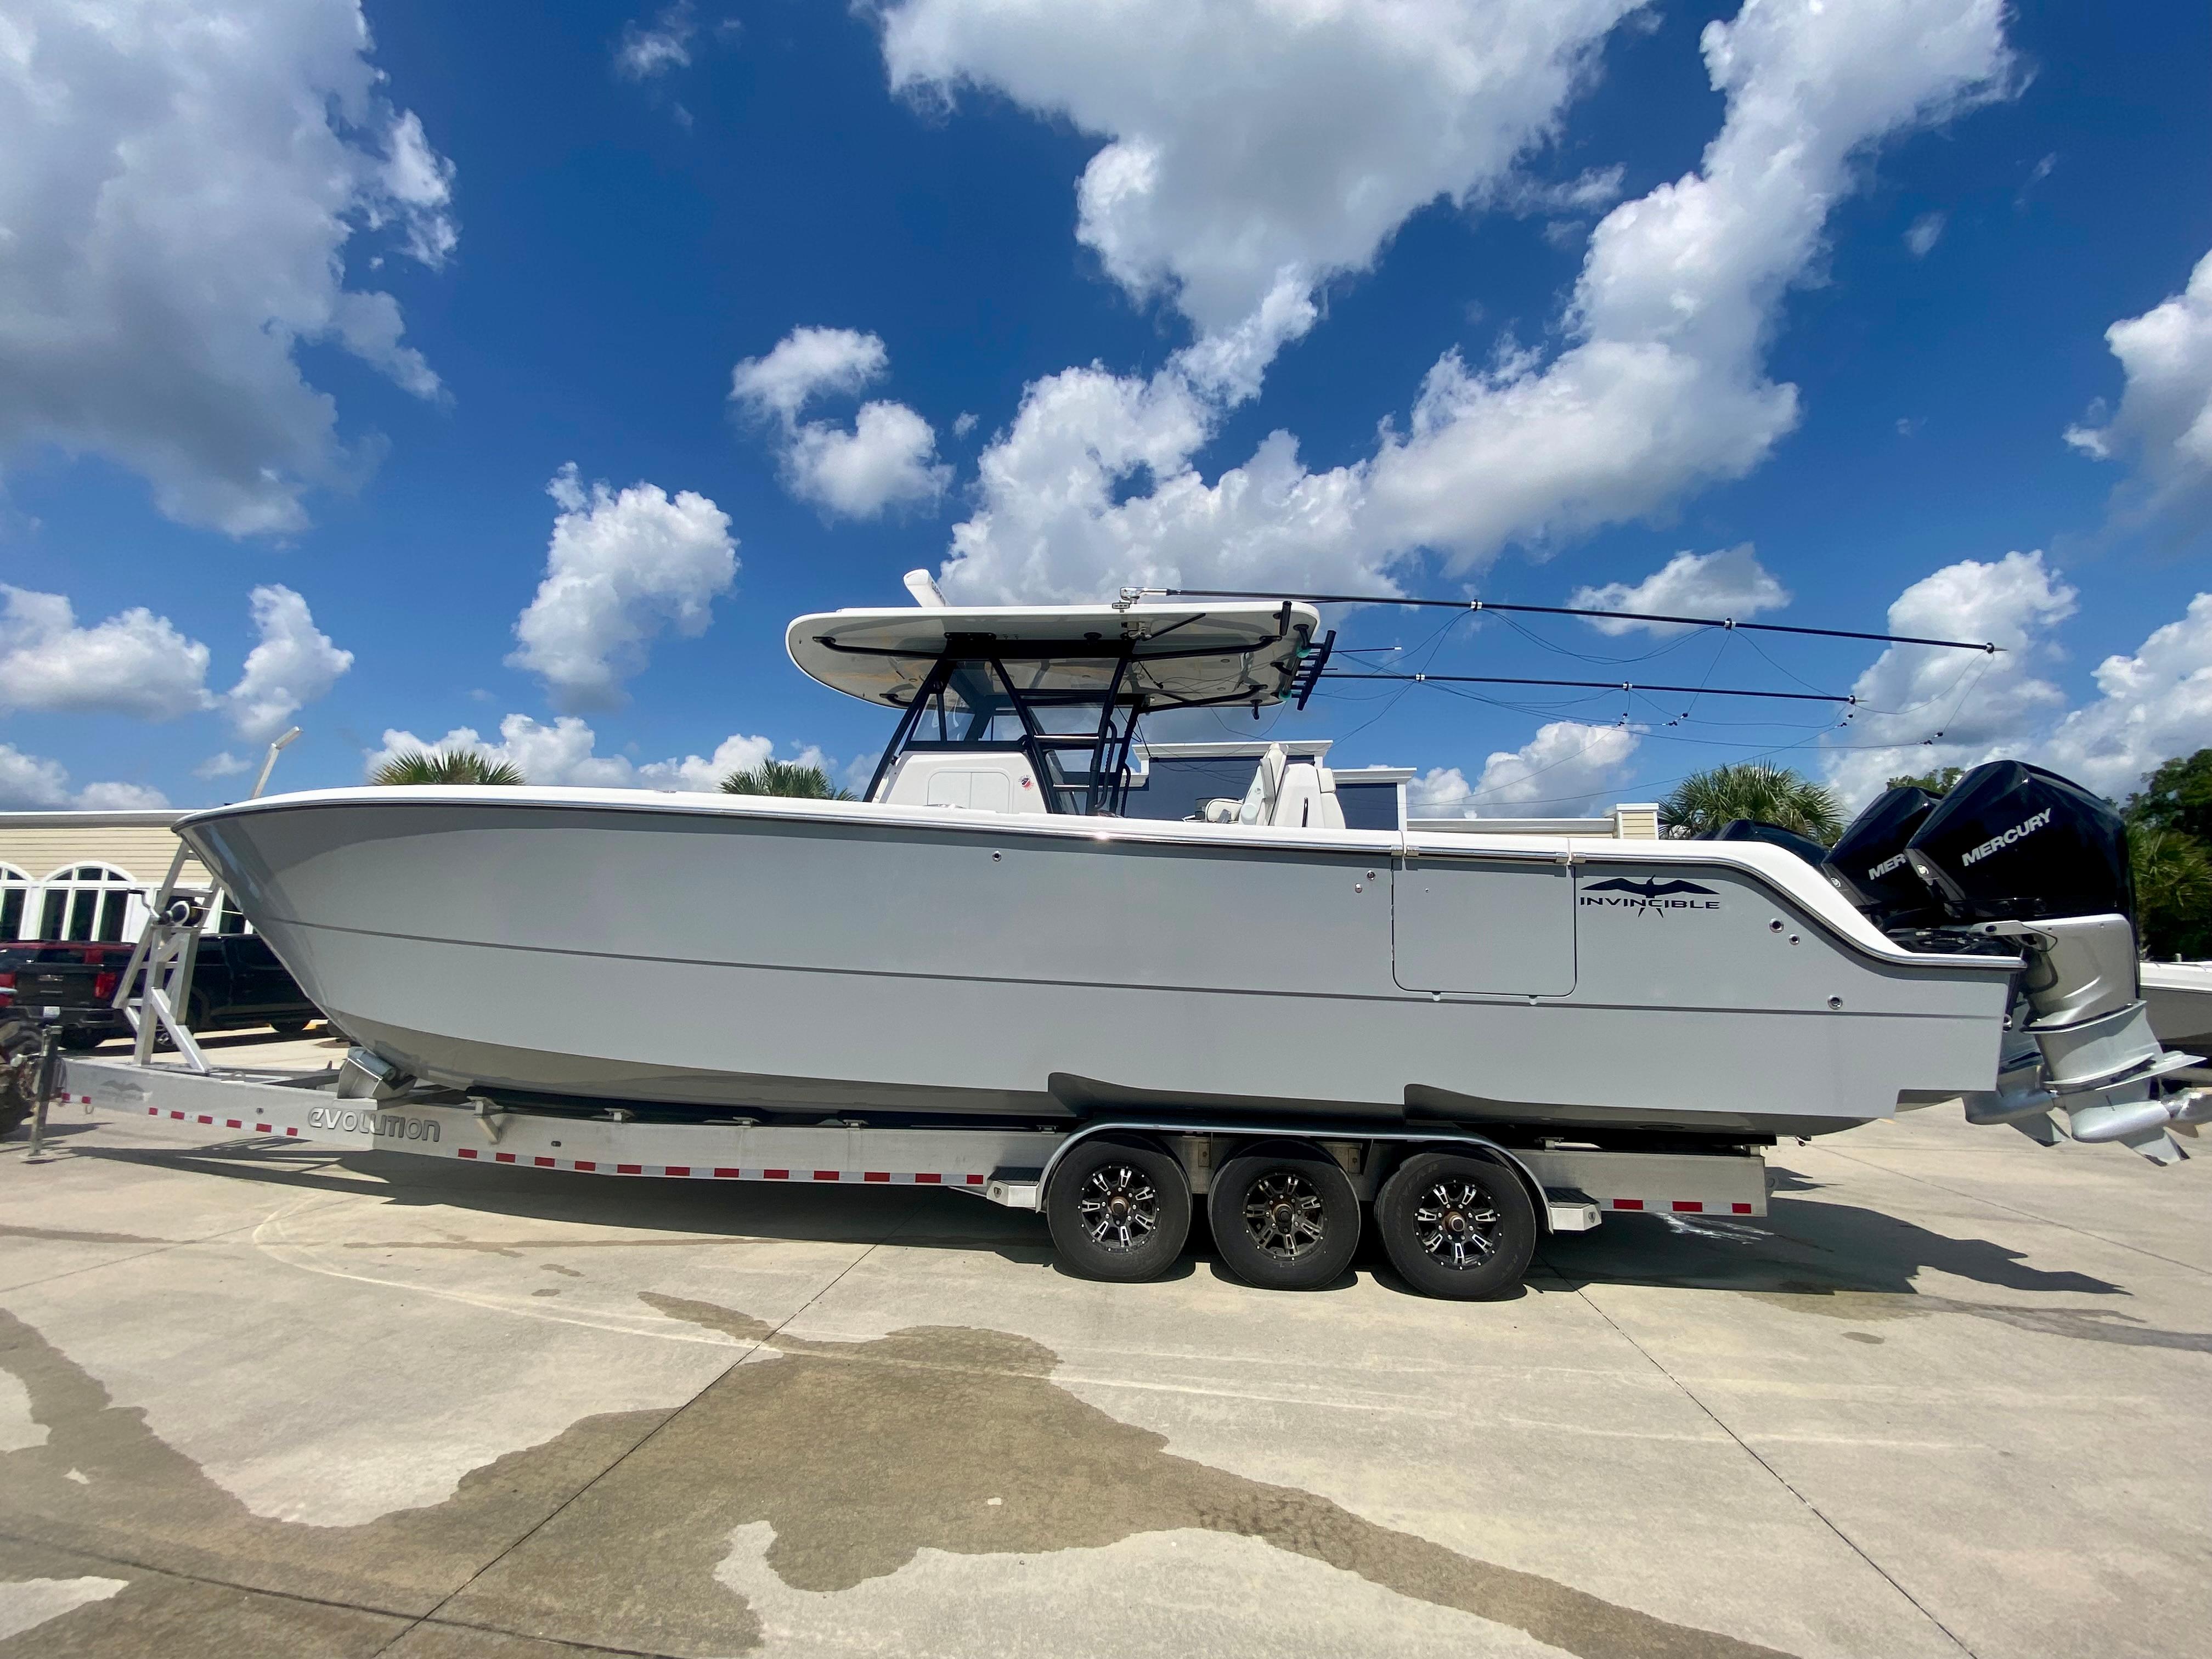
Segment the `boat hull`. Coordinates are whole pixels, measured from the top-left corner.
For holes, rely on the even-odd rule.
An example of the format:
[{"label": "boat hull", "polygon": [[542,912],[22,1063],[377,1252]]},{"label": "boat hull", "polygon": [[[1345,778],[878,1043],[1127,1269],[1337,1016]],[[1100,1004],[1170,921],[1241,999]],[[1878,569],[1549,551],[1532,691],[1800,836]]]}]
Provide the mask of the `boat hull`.
[{"label": "boat hull", "polygon": [[2139,971],[2141,989],[2154,1032],[2167,1048],[2212,1056],[2212,962],[2189,963],[2144,963]]},{"label": "boat hull", "polygon": [[632,1103],[690,1114],[848,1112],[1054,1119],[1133,1109],[1759,1133],[1814,1133],[1892,1114],[1899,1104],[1991,1085],[2010,975],[2005,961],[1914,957],[1890,948],[1784,854],[1755,846],[1584,842],[1424,848],[1384,832],[1256,830],[564,791],[429,790],[290,796],[197,816],[179,827],[316,1001],[354,1038],[416,1075],[461,1088]]}]

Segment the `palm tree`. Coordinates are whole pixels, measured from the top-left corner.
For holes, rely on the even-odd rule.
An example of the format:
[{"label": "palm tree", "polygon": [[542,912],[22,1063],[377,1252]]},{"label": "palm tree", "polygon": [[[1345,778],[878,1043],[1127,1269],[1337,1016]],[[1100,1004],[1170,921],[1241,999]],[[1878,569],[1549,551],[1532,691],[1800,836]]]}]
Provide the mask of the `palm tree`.
[{"label": "palm tree", "polygon": [[1747,818],[1775,824],[1826,844],[1833,842],[1844,825],[1840,807],[1831,792],[1788,769],[1752,761],[1718,767],[1686,777],[1660,805],[1661,823],[1679,835],[1709,838],[1734,819]]},{"label": "palm tree", "polygon": [[1930,795],[1940,798],[1947,794],[1964,775],[1964,769],[1957,766],[1948,766],[1923,774],[1893,777],[1887,780],[1886,788],[1916,787]]},{"label": "palm tree", "polygon": [[834,786],[822,768],[768,758],[755,767],[733,771],[722,779],[720,787],[723,793],[793,798],[849,800],[856,799],[851,792]]},{"label": "palm tree", "polygon": [[2201,957],[2212,952],[2212,861],[2202,843],[2177,830],[2140,823],[2130,827],[2129,840],[2143,953],[2147,957]]},{"label": "palm tree", "polygon": [[527,781],[518,768],[506,761],[494,762],[471,750],[422,750],[419,749],[398,752],[376,769],[369,779],[372,785],[400,786],[455,784],[520,786]]}]

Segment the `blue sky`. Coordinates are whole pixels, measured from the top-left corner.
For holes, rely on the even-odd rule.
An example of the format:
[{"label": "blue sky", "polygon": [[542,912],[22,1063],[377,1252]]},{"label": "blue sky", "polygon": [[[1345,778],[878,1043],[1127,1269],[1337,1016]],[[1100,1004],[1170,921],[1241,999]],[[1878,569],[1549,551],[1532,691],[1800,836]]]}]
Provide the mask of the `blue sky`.
[{"label": "blue sky", "polygon": [[1995,661],[1869,646],[1462,621],[1381,608],[1332,617],[1348,644],[1412,647],[1436,671],[1858,691],[1848,726],[1815,705],[1340,687],[1299,716],[1186,719],[1162,736],[1335,736],[1339,763],[1417,766],[1428,811],[1535,813],[1656,795],[1692,767],[1769,752],[1861,798],[1892,771],[2019,754],[2121,792],[2150,763],[2211,740],[2212,441],[2212,16],[2178,3],[2111,9],[1948,0],[1632,8],[1625,0],[1187,0],[550,8],[143,0],[101,29],[57,0],[25,0],[27,52],[0,70],[0,383],[1,800],[10,806],[212,802],[242,793],[269,733],[298,722],[281,785],[352,783],[395,733],[501,746],[538,781],[678,787],[766,751],[871,760],[889,722],[793,670],[781,630],[801,611],[901,601],[900,573],[923,565],[972,600],[1103,599],[1121,580],[1603,602],[2002,641]]}]

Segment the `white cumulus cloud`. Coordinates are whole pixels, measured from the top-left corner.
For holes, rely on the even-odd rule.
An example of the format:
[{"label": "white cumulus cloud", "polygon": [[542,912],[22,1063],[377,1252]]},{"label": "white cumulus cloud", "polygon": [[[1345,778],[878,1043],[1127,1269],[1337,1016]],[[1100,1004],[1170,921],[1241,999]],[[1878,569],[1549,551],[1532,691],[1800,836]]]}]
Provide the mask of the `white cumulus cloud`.
[{"label": "white cumulus cloud", "polygon": [[697,28],[695,9],[690,0],[681,0],[661,9],[649,24],[635,19],[626,25],[613,53],[616,72],[624,79],[647,81],[692,63],[691,47]]},{"label": "white cumulus cloud", "polygon": [[169,804],[158,788],[125,782],[94,782],[75,793],[70,788],[68,770],[58,762],[26,754],[11,745],[0,742],[0,810],[112,810],[164,807]]},{"label": "white cumulus cloud", "polygon": [[1640,733],[1629,726],[1587,724],[1570,720],[1547,723],[1520,749],[1492,752],[1473,785],[1459,768],[1433,769],[1408,785],[1409,814],[1430,817],[1570,817],[1610,800],[1609,792],[1641,742]]},{"label": "white cumulus cloud", "polygon": [[315,626],[305,599],[287,586],[273,585],[253,588],[249,601],[260,640],[246,659],[243,673],[226,698],[232,722],[240,738],[263,743],[276,736],[295,712],[326,695],[353,664],[353,653],[339,648]]},{"label": "white cumulus cloud", "polygon": [[[773,741],[764,737],[732,733],[707,756],[695,754],[639,763],[620,755],[596,755],[596,732],[582,718],[562,715],[548,725],[516,713],[501,721],[498,742],[491,742],[472,727],[456,727],[437,739],[425,739],[403,730],[386,730],[380,748],[366,755],[364,776],[398,756],[413,751],[469,752],[514,765],[532,785],[635,789],[713,793],[729,772],[755,768],[774,753]],[[807,749],[794,757],[802,764],[828,764],[818,750]]]},{"label": "white cumulus cloud", "polygon": [[1826,757],[1828,781],[1848,806],[1857,806],[1880,792],[1887,778],[1952,765],[1968,767],[1995,758],[2023,757],[2065,704],[2064,693],[2044,674],[2056,656],[2050,632],[2076,611],[2078,595],[2037,551],[2009,553],[1993,562],[1963,560],[1908,586],[1888,610],[1888,632],[1926,638],[1993,643],[2001,648],[1995,655],[1923,644],[1887,647],[1852,686],[1860,705]]},{"label": "white cumulus cloud", "polygon": [[883,48],[893,88],[951,98],[963,86],[989,88],[1104,140],[1078,184],[1079,238],[1130,294],[1167,296],[1203,335],[1231,331],[1285,282],[1301,296],[1334,274],[1364,270],[1407,216],[1438,198],[1466,202],[1503,182],[1518,161],[1551,134],[1559,110],[1585,76],[1596,45],[1638,0],[1123,0],[1119,5],[1071,7],[1045,0],[897,0],[883,11]]},{"label": "white cumulus cloud", "polygon": [[2159,627],[2133,654],[2109,656],[2094,672],[2100,698],[2069,713],[2039,747],[2036,759],[2101,793],[2122,799],[2163,761],[2191,754],[2212,744],[2212,593],[2199,593],[2182,619]]},{"label": "white cumulus cloud", "polygon": [[890,507],[934,503],[950,482],[950,468],[935,463],[936,438],[929,422],[905,404],[878,399],[861,406],[849,431],[825,422],[800,422],[805,405],[819,397],[855,394],[888,372],[888,352],[880,337],[848,329],[803,326],[795,329],[762,358],[743,360],[732,371],[731,401],[776,428],[783,480],[793,495],[835,514],[860,520],[876,517]]},{"label": "white cumulus cloud", "polygon": [[124,782],[94,782],[80,790],[74,804],[80,809],[103,811],[161,809],[170,805],[163,792],[153,787]]},{"label": "white cumulus cloud", "polygon": [[2184,292],[2170,297],[2142,315],[2115,322],[2105,336],[2126,376],[2119,406],[2102,425],[2075,425],[2063,434],[2068,443],[2097,459],[2128,462],[2135,471],[2134,486],[2120,502],[2131,514],[2170,517],[2186,532],[2212,527],[2212,252],[2196,265]]},{"label": "white cumulus cloud", "polygon": [[567,710],[617,707],[625,700],[620,683],[644,667],[651,641],[665,627],[694,638],[709,624],[711,600],[732,587],[738,564],[729,518],[705,496],[684,490],[672,497],[659,487],[641,482],[616,492],[602,481],[586,489],[573,462],[558,471],[548,488],[559,509],[549,546],[546,575],[514,627],[520,646],[506,661],[541,676],[556,706]]},{"label": "white cumulus cloud", "polygon": [[170,621],[143,607],[132,607],[88,628],[78,626],[71,602],[64,596],[0,586],[7,603],[0,618],[0,708],[60,712],[119,714],[152,720],[167,720],[210,707],[213,702],[204,684],[210,660],[209,647],[182,635]]},{"label": "white cumulus cloud", "polygon": [[931,504],[939,499],[950,480],[950,468],[935,464],[935,436],[930,424],[913,410],[895,401],[871,401],[860,409],[850,433],[823,422],[807,422],[793,433],[782,459],[793,493],[834,514],[854,519],[873,518],[891,506]]},{"label": "white cumulus cloud", "polygon": [[[1370,459],[1317,474],[1299,461],[1296,437],[1279,430],[1209,484],[1194,461],[1230,404],[1253,392],[1271,352],[1310,322],[1310,301],[1296,279],[1247,280],[1238,306],[1193,312],[1206,333],[1151,379],[1074,368],[1031,384],[1015,421],[981,455],[978,510],[956,530],[942,585],[964,599],[1093,598],[1122,582],[1217,586],[1354,584],[1388,592],[1393,564],[1425,548],[1464,568],[1513,541],[1540,550],[1605,524],[1662,514],[1696,487],[1747,473],[1797,422],[1796,388],[1766,379],[1764,360],[1784,293],[1818,258],[1826,215],[1857,179],[1857,158],[1881,138],[1942,118],[2002,88],[2008,67],[2000,0],[1871,0],[1845,8],[1798,0],[1750,0],[1733,22],[1709,24],[1701,39],[1708,70],[1728,112],[1698,171],[1614,208],[1595,228],[1555,355],[1511,349],[1480,368],[1448,352],[1427,374],[1406,430],[1387,429]],[[968,16],[964,6],[917,0],[902,12],[915,21]],[[1393,15],[1431,20],[1437,9],[1407,5]],[[1253,80],[1276,66],[1259,54]]]},{"label": "white cumulus cloud", "polygon": [[822,395],[855,394],[888,371],[888,351],[880,337],[848,329],[798,326],[762,357],[740,361],[732,372],[731,398],[757,413],[788,423],[795,421],[806,403]]},{"label": "white cumulus cloud", "polygon": [[301,529],[307,491],[356,481],[375,452],[339,439],[334,400],[304,379],[297,356],[301,343],[332,342],[421,397],[440,395],[438,377],[404,338],[400,307],[388,293],[347,285],[347,255],[365,231],[434,267],[455,246],[451,166],[430,147],[418,118],[386,101],[358,0],[153,0],[90,6],[65,0],[15,0],[0,31],[0,454],[20,459],[43,451],[104,455],[145,478],[167,516],[240,535]]},{"label": "white cumulus cloud", "polygon": [[1948,216],[1941,211],[1932,211],[1917,216],[1905,232],[1904,240],[1907,250],[1915,259],[1923,258],[1933,250],[1946,228]]},{"label": "white cumulus cloud", "polygon": [[[1577,589],[1568,602],[1571,606],[1658,615],[1697,616],[1741,620],[1788,605],[1791,597],[1778,580],[1758,562],[1753,544],[1747,543],[1704,556],[1683,550],[1639,584],[1613,583]],[[1662,636],[1684,631],[1679,625],[1632,619],[1588,619],[1600,632],[1618,636],[1640,629]]]},{"label": "white cumulus cloud", "polygon": [[1783,294],[1816,258],[1828,212],[1852,185],[1855,158],[1885,136],[1945,117],[2001,85],[2008,69],[2002,0],[1868,0],[1845,6],[1807,0],[1750,0],[1732,21],[1708,23],[1700,39],[1711,83],[1727,100],[1726,118],[1696,171],[1613,209],[1596,228],[1565,319],[1571,344],[1550,362],[1521,353],[1477,369],[1449,353],[1430,371],[1406,435],[1389,437],[1374,462],[1369,489],[1395,542],[1437,548],[1466,564],[1515,539],[1540,546],[1666,509],[1691,488],[1747,474],[1799,420],[1796,387],[1766,378],[1765,354]]},{"label": "white cumulus cloud", "polygon": [[50,809],[70,805],[67,769],[52,760],[27,755],[11,744],[0,744],[0,808],[10,810]]}]

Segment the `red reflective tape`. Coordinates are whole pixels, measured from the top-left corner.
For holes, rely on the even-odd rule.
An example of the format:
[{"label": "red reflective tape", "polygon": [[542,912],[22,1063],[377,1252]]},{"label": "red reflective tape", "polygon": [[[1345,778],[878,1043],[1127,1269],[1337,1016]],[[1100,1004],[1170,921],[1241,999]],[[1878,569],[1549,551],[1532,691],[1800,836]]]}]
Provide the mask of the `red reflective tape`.
[{"label": "red reflective tape", "polygon": [[812,1179],[817,1182],[837,1182],[840,1178],[840,1173],[836,1170],[816,1170],[812,1173]]},{"label": "red reflective tape", "polygon": [[1611,1201],[1616,1210],[1641,1211],[1644,1206],[1644,1200],[1638,1199],[1624,1199],[1617,1198]]},{"label": "red reflective tape", "polygon": [[666,1176],[673,1177],[688,1177],[691,1173],[690,1166],[666,1166],[664,1172]]},{"label": "red reflective tape", "polygon": [[533,1166],[545,1168],[557,1168],[558,1161],[551,1157],[533,1157]]},{"label": "red reflective tape", "polygon": [[616,1168],[617,1174],[638,1175],[642,1174],[642,1165],[629,1164],[617,1164]]},{"label": "red reflective tape", "polygon": [[985,1183],[986,1178],[982,1174],[969,1174],[965,1178],[966,1184],[973,1186],[979,1186]]},{"label": "red reflective tape", "polygon": [[240,1121],[234,1120],[226,1120],[225,1127],[234,1129],[239,1129],[244,1127],[243,1123]]},{"label": "red reflective tape", "polygon": [[474,1159],[479,1156],[478,1150],[472,1147],[463,1147],[458,1149],[458,1156],[463,1158]]},{"label": "red reflective tape", "polygon": [[210,1116],[203,1115],[196,1117],[194,1121],[202,1125],[211,1126],[216,1121]]},{"label": "red reflective tape", "polygon": [[183,1121],[185,1115],[180,1111],[172,1111],[169,1115],[172,1119]]},{"label": "red reflective tape", "polygon": [[509,1152],[495,1152],[494,1157],[495,1162],[512,1164],[517,1161],[515,1154]]},{"label": "red reflective tape", "polygon": [[283,1133],[288,1136],[296,1137],[301,1133],[296,1127],[287,1126]]},{"label": "red reflective tape", "polygon": [[915,1184],[941,1184],[943,1177],[939,1173],[916,1173],[913,1178]]},{"label": "red reflective tape", "polygon": [[891,1176],[888,1172],[866,1171],[862,1176],[864,1182],[883,1183],[890,1182]]},{"label": "red reflective tape", "polygon": [[734,1168],[717,1168],[713,1170],[714,1178],[732,1179],[741,1179],[741,1171]]},{"label": "red reflective tape", "polygon": [[1705,1206],[1701,1201],[1691,1200],[1674,1200],[1671,1206],[1673,1210],[1679,1212],[1702,1212]]},{"label": "red reflective tape", "polygon": [[585,1172],[596,1172],[598,1166],[594,1161],[578,1160],[574,1163],[573,1167],[575,1170]]},{"label": "red reflective tape", "polygon": [[762,1171],[762,1178],[773,1181],[787,1180],[790,1176],[789,1170],[781,1169],[771,1169]]},{"label": "red reflective tape", "polygon": [[276,1133],[271,1125],[258,1122],[255,1126],[257,1132],[264,1133]]},{"label": "red reflective tape", "polygon": [[1749,1202],[1735,1202],[1731,1205],[1732,1212],[1737,1214],[1751,1214],[1753,1207]]}]

